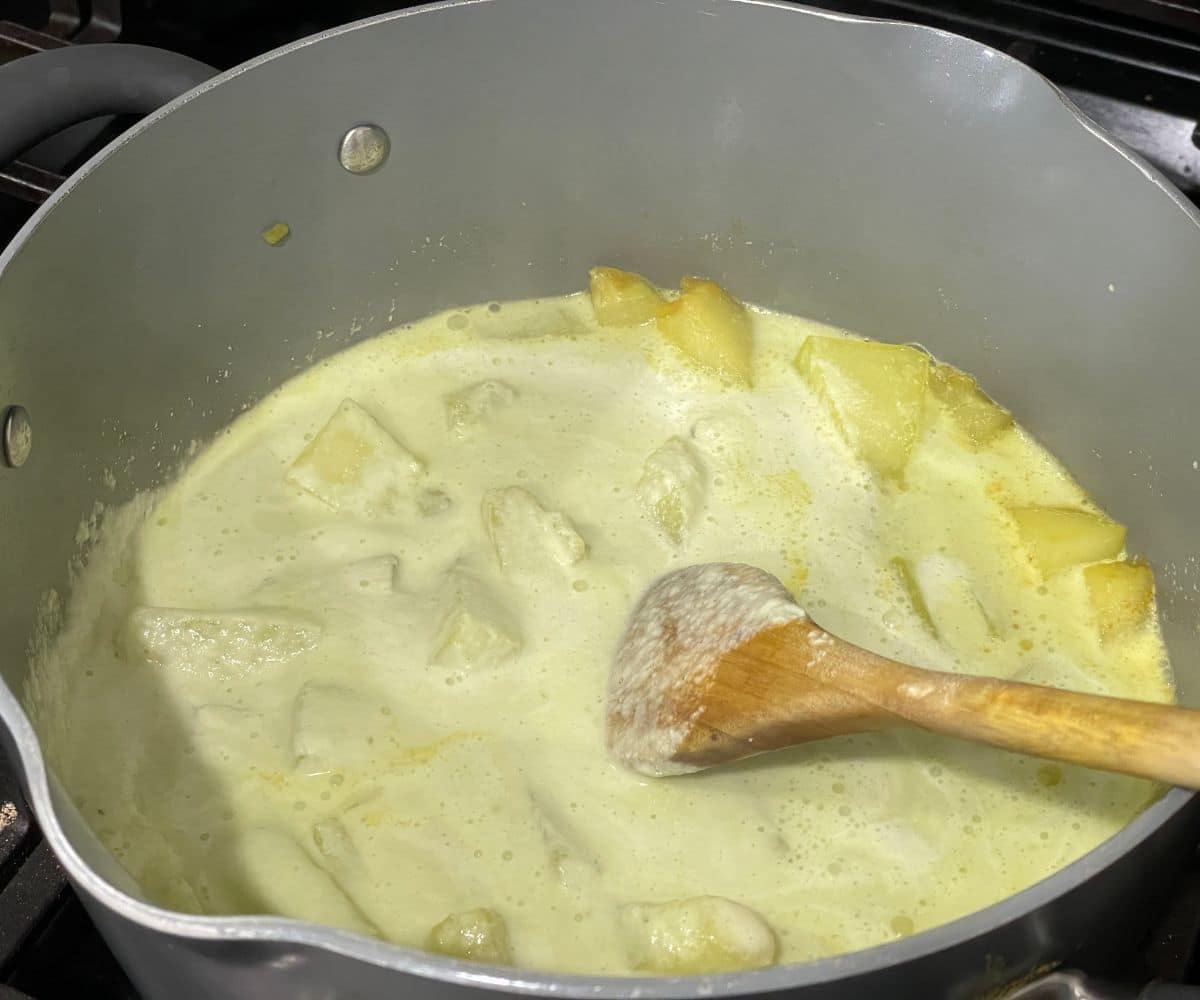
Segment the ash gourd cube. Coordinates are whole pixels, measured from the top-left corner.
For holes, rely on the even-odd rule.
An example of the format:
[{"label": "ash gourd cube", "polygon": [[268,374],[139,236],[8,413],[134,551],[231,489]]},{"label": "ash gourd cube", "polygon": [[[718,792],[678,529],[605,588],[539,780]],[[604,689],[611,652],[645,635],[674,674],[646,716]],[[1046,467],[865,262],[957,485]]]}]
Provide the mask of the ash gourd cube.
[{"label": "ash gourd cube", "polygon": [[752,320],[746,308],[713,281],[687,276],[680,283],[680,295],[666,302],[661,292],[640,275],[610,267],[595,267],[589,273],[589,292],[597,322],[602,326],[635,327],[653,320],[662,337],[681,352],[693,365],[733,385],[747,387],[751,385],[753,342]]},{"label": "ash gourd cube", "polygon": [[330,585],[354,592],[375,595],[385,595],[394,593],[398,590],[399,558],[390,554],[383,554],[345,563],[334,568],[317,584],[323,590]]},{"label": "ash gourd cube", "polygon": [[447,395],[443,400],[447,428],[458,438],[465,438],[487,425],[497,411],[509,406],[518,398],[517,390],[499,379],[489,379],[471,385]]},{"label": "ash gourd cube", "polygon": [[275,600],[282,602],[295,599],[313,599],[333,592],[356,593],[377,596],[385,596],[398,592],[399,560],[395,555],[383,554],[320,567],[300,573],[287,573],[268,578],[255,592],[256,599],[264,601]]},{"label": "ash gourd cube", "polygon": [[1003,431],[1013,426],[1012,415],[983,392],[974,378],[948,364],[934,363],[931,368],[929,387],[931,394],[943,405],[962,434],[975,446],[985,446]]},{"label": "ash gourd cube", "polygon": [[637,969],[662,974],[697,974],[760,968],[774,963],[778,949],[776,938],[771,928],[757,912],[739,903],[718,896],[702,896],[655,904],[630,904],[622,908],[620,916],[631,964]]},{"label": "ash gourd cube", "polygon": [[322,635],[322,626],[304,615],[283,609],[255,608],[242,610],[212,611],[154,607],[138,607],[131,614],[128,627],[135,647],[150,663],[179,674],[234,680],[254,675],[268,666],[289,660],[316,647]]},{"label": "ash gourd cube", "polygon": [[285,476],[285,480],[314,496],[335,511],[352,513],[371,518],[392,515],[400,512],[405,501],[413,501],[423,469],[422,463],[355,401],[347,398],[294,461]]},{"label": "ash gourd cube", "polygon": [[1097,512],[1057,507],[1024,507],[1011,510],[1023,545],[1036,566],[1046,576],[1084,564],[1082,574],[1100,638],[1107,642],[1139,629],[1148,623],[1154,597],[1153,571],[1144,561],[1118,558],[1124,549],[1126,534],[1124,526]]},{"label": "ash gourd cube", "polygon": [[693,447],[681,438],[673,436],[646,459],[642,476],[636,488],[637,496],[646,513],[673,545],[678,546],[683,543],[696,517],[704,505],[707,491],[707,477],[703,463]]},{"label": "ash gourd cube", "polygon": [[654,319],[663,302],[663,297],[659,291],[640,275],[616,268],[600,266],[591,269],[589,273],[589,292],[597,322],[604,327],[619,326],[631,327],[644,324]]},{"label": "ash gourd cube", "polygon": [[442,589],[443,615],[433,642],[431,659],[436,665],[457,668],[483,668],[492,667],[511,659],[519,652],[523,644],[520,629],[513,616],[498,597],[480,578],[462,567],[455,567],[449,573]]},{"label": "ash gourd cube", "polygon": [[760,440],[760,435],[754,423],[742,413],[719,411],[704,416],[697,420],[691,430],[691,438],[697,448],[713,463],[736,469],[748,458],[757,453]]},{"label": "ash gourd cube", "polygon": [[536,574],[548,569],[569,567],[581,561],[587,555],[587,546],[568,517],[560,512],[545,509],[536,497],[522,487],[511,486],[487,491],[480,502],[483,525],[501,568],[507,574]]},{"label": "ash gourd cube", "polygon": [[431,929],[425,943],[426,950],[462,959],[493,964],[512,964],[512,958],[507,926],[502,916],[494,910],[487,907],[452,913]]},{"label": "ash gourd cube", "polygon": [[336,877],[352,874],[362,874],[364,867],[364,861],[345,826],[338,817],[329,817],[316,822],[311,829],[311,837],[324,866]]},{"label": "ash gourd cube", "polygon": [[1011,513],[1022,541],[1033,561],[1045,576],[1075,565],[1111,559],[1119,555],[1124,547],[1126,530],[1124,526],[1099,513],[1069,508],[1029,506],[1011,509]]},{"label": "ash gourd cube", "polygon": [[656,313],[656,326],[666,340],[681,351],[694,365],[736,386],[749,387],[752,383],[753,330],[751,316],[740,303],[714,282],[696,278],[685,278],[681,283],[681,293],[678,298],[661,306]]},{"label": "ash gourd cube", "polygon": [[529,789],[529,799],[533,810],[534,820],[545,846],[547,864],[560,886],[578,894],[591,891],[601,891],[601,860],[587,844],[587,829],[579,827],[551,796]]},{"label": "ash gourd cube", "polygon": [[1143,627],[1147,623],[1154,596],[1154,580],[1150,566],[1141,560],[1101,562],[1085,567],[1083,575],[1095,616],[1098,631],[1102,639],[1106,641],[1125,635]]},{"label": "ash gourd cube", "polygon": [[891,561],[899,576],[903,588],[914,610],[934,635],[954,648],[978,648],[996,637],[996,629],[984,609],[972,584],[967,567],[958,560],[934,553],[913,561],[897,557]]},{"label": "ash gourd cube", "polygon": [[900,479],[924,424],[924,411],[930,376],[930,359],[923,351],[909,345],[896,345],[837,337],[809,336],[794,359],[794,366],[828,409],[844,438],[859,457],[880,477]]}]

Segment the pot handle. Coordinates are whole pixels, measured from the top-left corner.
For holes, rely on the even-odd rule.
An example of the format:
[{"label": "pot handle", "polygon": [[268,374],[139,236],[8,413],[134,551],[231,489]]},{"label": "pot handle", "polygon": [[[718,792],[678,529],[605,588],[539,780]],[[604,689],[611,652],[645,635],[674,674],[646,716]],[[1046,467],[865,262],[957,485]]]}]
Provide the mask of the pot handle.
[{"label": "pot handle", "polygon": [[31,147],[71,125],[104,115],[146,114],[215,75],[215,69],[183,55],[146,46],[106,43],[58,48],[25,56],[0,66],[0,167],[6,166]]}]

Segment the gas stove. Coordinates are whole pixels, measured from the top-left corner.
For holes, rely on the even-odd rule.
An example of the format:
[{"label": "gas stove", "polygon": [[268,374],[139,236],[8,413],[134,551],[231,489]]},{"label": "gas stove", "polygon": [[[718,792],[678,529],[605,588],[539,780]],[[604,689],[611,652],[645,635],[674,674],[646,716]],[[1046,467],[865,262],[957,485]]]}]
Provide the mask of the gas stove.
[{"label": "gas stove", "polygon": [[[971,36],[1030,65],[1061,87],[1084,112],[1154,164],[1193,201],[1200,203],[1200,0],[831,0],[810,4],[841,12],[918,22]],[[0,63],[51,46],[125,41],[171,48],[222,69],[332,25],[412,4],[387,0],[294,0],[287,5],[250,0],[3,0],[0,24]],[[0,1000],[55,1000],[85,996],[98,1000],[135,1000],[138,996],[90,922],[38,830],[7,761],[0,754]],[[1160,901],[1158,919],[1148,936],[1132,941],[1103,968],[1059,972],[1017,993],[1021,1000],[1133,1000],[1150,980],[1200,984],[1200,857],[1198,853],[1177,877],[1172,892]],[[36,205],[80,162],[128,124],[120,121],[93,124],[59,141],[47,143],[16,165],[0,165],[0,246],[9,240]]]}]

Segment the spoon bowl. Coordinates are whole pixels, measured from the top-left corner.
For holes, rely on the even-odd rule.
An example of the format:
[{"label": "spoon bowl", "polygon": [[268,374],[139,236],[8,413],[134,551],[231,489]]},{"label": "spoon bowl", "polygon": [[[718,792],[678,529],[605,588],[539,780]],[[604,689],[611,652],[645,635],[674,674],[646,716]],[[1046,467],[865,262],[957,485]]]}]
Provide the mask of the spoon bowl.
[{"label": "spoon bowl", "polygon": [[659,578],[639,600],[618,646],[608,690],[605,737],[613,756],[644,774],[661,775],[694,771],[775,749],[846,734],[909,725],[1023,753],[1200,789],[1200,711],[1155,703],[1106,697],[1004,680],[921,669],[875,654],[831,634],[812,621],[775,577],[752,566],[720,563],[688,567]]}]

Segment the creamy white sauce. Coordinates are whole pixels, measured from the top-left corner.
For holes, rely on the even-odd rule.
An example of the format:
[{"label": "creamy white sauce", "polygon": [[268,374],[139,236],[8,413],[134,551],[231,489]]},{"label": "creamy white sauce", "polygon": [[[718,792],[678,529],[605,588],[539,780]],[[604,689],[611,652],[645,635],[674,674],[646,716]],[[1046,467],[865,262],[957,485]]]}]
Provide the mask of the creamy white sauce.
[{"label": "creamy white sauce", "polygon": [[[649,329],[598,330],[585,295],[560,300],[458,310],[375,339],[313,367],[235,421],[164,490],[111,514],[70,599],[65,630],[36,664],[28,699],[52,765],[93,829],[156,903],[215,914],[268,912],[325,921],[420,947],[446,914],[487,906],[504,916],[516,964],[563,971],[625,973],[632,967],[621,907],[706,895],[732,899],[763,915],[779,940],[779,961],[796,961],[872,945],[961,916],[1036,882],[1113,834],[1157,794],[1150,784],[911,733],[868,734],[804,746],[686,777],[645,779],[605,755],[602,718],[611,655],[635,599],[669,568],[712,561],[746,562],[779,576],[818,623],[851,641],[910,662],[1165,701],[1171,693],[1156,632],[1101,646],[1076,570],[1043,583],[1015,565],[1005,502],[1077,504],[1084,495],[1057,464],[1020,432],[970,456],[936,423],[914,451],[904,490],[882,488],[859,463],[789,362],[806,334],[832,332],[807,320],[755,313],[755,390],[726,390],[693,371]],[[889,564],[903,555],[937,580],[967,579],[995,627],[983,637],[966,626],[936,639],[904,599]],[[346,418],[370,440],[359,476],[338,468],[313,440],[347,399],[358,405]],[[677,546],[646,513],[662,475],[687,478],[690,523]]]}]

